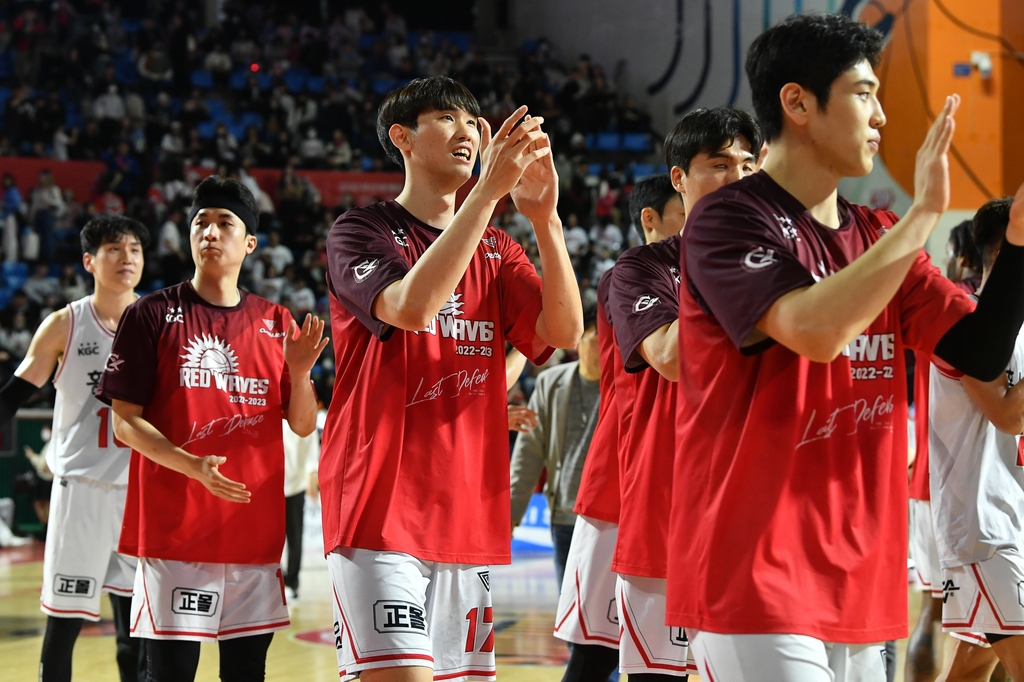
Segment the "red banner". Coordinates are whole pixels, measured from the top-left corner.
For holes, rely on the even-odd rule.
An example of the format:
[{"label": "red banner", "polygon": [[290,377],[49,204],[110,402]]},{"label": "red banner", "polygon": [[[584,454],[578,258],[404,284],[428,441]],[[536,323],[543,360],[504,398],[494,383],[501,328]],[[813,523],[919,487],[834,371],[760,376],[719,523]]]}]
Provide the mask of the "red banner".
[{"label": "red banner", "polygon": [[54,178],[55,184],[62,189],[71,189],[74,193],[74,200],[80,203],[87,203],[94,198],[96,181],[105,168],[105,163],[92,161],[68,161],[64,162],[47,159],[5,157],[0,160],[0,172],[11,172],[22,195],[23,202],[29,203],[30,193],[39,183],[39,172],[44,169],[49,169]]}]

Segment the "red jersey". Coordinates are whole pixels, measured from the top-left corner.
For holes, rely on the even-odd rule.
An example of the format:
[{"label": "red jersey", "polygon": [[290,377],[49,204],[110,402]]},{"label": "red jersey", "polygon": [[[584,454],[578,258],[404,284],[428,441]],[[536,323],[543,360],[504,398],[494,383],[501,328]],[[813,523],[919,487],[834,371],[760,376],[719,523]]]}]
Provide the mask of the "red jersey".
[{"label": "red jersey", "polygon": [[631,425],[620,442],[619,457],[621,512],[613,569],[617,573],[644,577],[665,578],[667,574],[668,511],[672,501],[672,479],[667,474],[673,467],[675,436],[676,386],[648,365],[638,351],[642,342],[657,330],[678,318],[679,260],[679,241],[677,237],[630,249],[618,259],[611,284],[610,313],[625,369],[637,381]]},{"label": "red jersey", "polygon": [[865,252],[898,218],[838,199],[842,224],[831,230],[814,220],[802,204],[762,171],[714,192],[697,203],[684,234],[680,260],[684,281],[680,294],[680,373],[674,481],[688,493],[674,497],[670,518],[667,622],[718,633],[788,633],[847,643],[870,643],[906,637],[907,475],[907,405],[904,348],[930,352],[950,327],[974,307],[969,298],[944,279],[922,250],[895,296],[876,320],[831,363],[815,363],[768,339],[754,346],[741,347],[760,318],[779,297],[837,272]]},{"label": "red jersey", "polygon": [[623,371],[622,360],[608,313],[608,294],[613,266],[602,274],[597,286],[598,300],[597,325],[601,371],[599,388],[600,396],[598,419],[585,461],[574,509],[576,514],[611,523],[618,523],[620,510],[617,454],[619,446],[620,411],[632,412],[632,400],[625,407],[618,404],[615,387],[615,377]]},{"label": "red jersey", "polygon": [[[909,498],[930,502],[929,449],[929,369],[932,359],[930,354],[916,352],[915,358],[914,395],[916,452],[909,483]],[[952,284],[969,294],[974,294],[980,286],[980,279],[973,278]]]},{"label": "red jersey", "polygon": [[290,396],[291,382],[283,352],[283,337],[292,318],[285,308],[242,290],[239,305],[219,308],[203,300],[187,281],[140,298],[124,312],[96,396],[108,403],[116,399],[143,406],[143,417],[175,445],[196,456],[223,455],[228,459],[218,470],[227,478],[244,483],[253,496],[248,504],[232,503],[213,495],[200,483],[132,451],[128,493],[118,551],[138,557],[205,563],[267,564],[279,562],[284,541],[284,466],[281,421]]},{"label": "red jersey", "polygon": [[396,329],[372,317],[373,301],[388,285],[403,278],[442,232],[416,219],[395,201],[352,210],[338,218],[328,237],[329,282],[336,365],[334,397],[326,420],[320,465],[324,542],[327,553],[340,546],[404,552],[426,561],[471,564],[508,563],[510,559],[510,491],[504,345],[507,340],[537,364],[542,364],[552,352],[535,335],[541,307],[541,280],[521,248],[504,232],[488,227],[457,289],[426,329],[412,332]]}]

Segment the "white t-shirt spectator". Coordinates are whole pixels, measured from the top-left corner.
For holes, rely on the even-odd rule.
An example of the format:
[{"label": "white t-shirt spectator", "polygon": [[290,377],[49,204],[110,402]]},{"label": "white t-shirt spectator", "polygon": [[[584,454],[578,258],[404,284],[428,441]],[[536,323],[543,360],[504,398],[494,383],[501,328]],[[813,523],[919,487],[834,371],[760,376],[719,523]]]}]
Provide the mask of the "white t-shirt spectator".
[{"label": "white t-shirt spectator", "polygon": [[269,245],[263,248],[263,252],[270,258],[270,263],[278,273],[283,272],[286,267],[294,262],[294,256],[289,248],[281,244],[275,246]]},{"label": "white t-shirt spectator", "polygon": [[168,219],[163,225],[160,232],[159,241],[157,248],[157,253],[160,258],[181,252],[181,235],[177,224]]}]

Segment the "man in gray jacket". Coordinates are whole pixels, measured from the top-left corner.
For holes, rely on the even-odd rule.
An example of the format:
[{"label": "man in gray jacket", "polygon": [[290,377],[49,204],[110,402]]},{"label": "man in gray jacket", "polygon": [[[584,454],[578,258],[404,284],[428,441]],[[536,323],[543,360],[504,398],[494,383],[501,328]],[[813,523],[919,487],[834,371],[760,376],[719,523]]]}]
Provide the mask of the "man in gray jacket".
[{"label": "man in gray jacket", "polygon": [[579,360],[555,366],[540,373],[528,405],[537,415],[537,427],[518,436],[511,458],[511,515],[513,527],[521,522],[542,471],[546,468],[547,476],[545,491],[551,515],[551,526],[556,572],[560,589],[576,517],[573,511],[585,459],[596,424],[599,405],[600,364],[595,306],[587,306],[584,310],[584,332],[577,348]]}]

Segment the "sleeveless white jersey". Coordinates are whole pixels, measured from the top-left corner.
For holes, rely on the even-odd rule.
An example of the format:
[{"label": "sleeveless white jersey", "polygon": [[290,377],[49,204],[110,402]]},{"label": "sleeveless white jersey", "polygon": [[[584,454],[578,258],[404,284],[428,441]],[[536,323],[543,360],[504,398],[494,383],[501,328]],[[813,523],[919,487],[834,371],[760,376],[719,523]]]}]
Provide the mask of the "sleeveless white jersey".
[{"label": "sleeveless white jersey", "polygon": [[90,296],[69,303],[70,327],[63,358],[54,380],[56,391],[51,442],[46,461],[55,476],[78,476],[109,483],[127,485],[131,450],[114,441],[111,409],[93,395],[111,350],[114,335],[100,323]]},{"label": "sleeveless white jersey", "polygon": [[[969,397],[958,379],[959,373],[941,370],[933,364],[930,368],[929,443],[930,490],[936,542],[941,568],[952,568],[988,560],[1000,547],[1014,547],[1024,552],[1024,470],[1019,447],[1020,436],[1013,436],[999,431]],[[1024,329],[1019,335],[1006,373],[1010,387],[1024,379]]]}]

